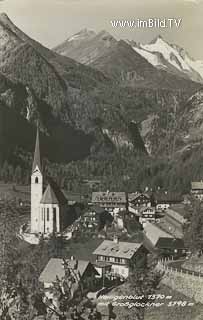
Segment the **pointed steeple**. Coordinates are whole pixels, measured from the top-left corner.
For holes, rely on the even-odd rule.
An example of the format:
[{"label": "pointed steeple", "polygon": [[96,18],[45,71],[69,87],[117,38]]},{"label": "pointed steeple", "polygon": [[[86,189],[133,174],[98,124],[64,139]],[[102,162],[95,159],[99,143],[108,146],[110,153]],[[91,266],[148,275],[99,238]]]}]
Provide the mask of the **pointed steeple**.
[{"label": "pointed steeple", "polygon": [[37,125],[37,132],[36,139],[35,150],[33,164],[32,168],[32,172],[34,172],[36,168],[37,166],[40,171],[42,170],[41,165],[40,149],[39,136],[39,129]]}]

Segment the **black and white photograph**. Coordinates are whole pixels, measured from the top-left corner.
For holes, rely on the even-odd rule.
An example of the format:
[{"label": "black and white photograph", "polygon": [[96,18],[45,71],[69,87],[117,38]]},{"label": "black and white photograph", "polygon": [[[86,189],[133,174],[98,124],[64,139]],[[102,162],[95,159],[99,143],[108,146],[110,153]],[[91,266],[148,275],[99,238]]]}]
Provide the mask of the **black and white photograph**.
[{"label": "black and white photograph", "polygon": [[203,42],[203,0],[0,0],[0,320],[203,320]]}]

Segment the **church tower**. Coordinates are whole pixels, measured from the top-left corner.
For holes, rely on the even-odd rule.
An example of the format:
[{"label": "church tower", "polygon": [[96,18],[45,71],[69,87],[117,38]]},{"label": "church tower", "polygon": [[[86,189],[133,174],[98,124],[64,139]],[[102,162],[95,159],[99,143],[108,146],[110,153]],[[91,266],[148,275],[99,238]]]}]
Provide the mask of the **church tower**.
[{"label": "church tower", "polygon": [[36,142],[35,146],[35,150],[31,177],[31,233],[39,233],[40,231],[40,202],[42,198],[43,192],[43,179],[41,163],[40,152],[39,131],[38,127],[37,129]]}]

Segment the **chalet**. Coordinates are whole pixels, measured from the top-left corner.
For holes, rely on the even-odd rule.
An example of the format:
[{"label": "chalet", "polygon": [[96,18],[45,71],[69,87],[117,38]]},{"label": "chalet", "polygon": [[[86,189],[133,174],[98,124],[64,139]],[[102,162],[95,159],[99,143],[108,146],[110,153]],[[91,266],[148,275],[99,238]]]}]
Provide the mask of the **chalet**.
[{"label": "chalet", "polygon": [[[98,273],[92,264],[88,261],[80,260],[76,260],[73,258],[69,259],[64,260],[68,264],[68,268],[69,270],[71,275],[74,277],[76,286],[72,288],[73,292],[77,286],[79,281],[81,281],[84,287],[89,285],[94,282],[95,278],[95,276],[98,276]],[[42,272],[39,278],[39,282],[43,283],[45,289],[48,289],[52,287],[54,282],[55,282],[57,278],[60,281],[64,278],[65,274],[64,261],[63,259],[55,258],[51,258]]]},{"label": "chalet", "polygon": [[191,185],[191,194],[197,199],[201,201],[203,200],[203,182],[202,180],[199,182],[192,182]]},{"label": "chalet", "polygon": [[123,210],[127,208],[127,200],[126,193],[124,192],[112,192],[106,191],[108,192],[93,192],[92,195],[92,203],[93,205],[97,205],[107,210],[111,210],[112,211],[115,209]]},{"label": "chalet", "polygon": [[140,216],[141,214],[140,222],[143,223],[147,222],[147,221],[151,222],[155,222],[156,220],[156,211],[155,207],[142,207],[140,210]]},{"label": "chalet", "polygon": [[156,248],[163,254],[161,255],[175,257],[182,256],[186,254],[186,248],[182,239],[178,238],[168,238],[163,237],[159,238],[156,244]]},{"label": "chalet", "polygon": [[[138,264],[142,264],[145,260],[146,256],[148,252],[146,248],[144,247],[142,243],[120,242],[116,236],[113,241],[109,240],[104,240],[99,246],[93,253],[96,257],[96,263],[106,263],[111,264],[111,272],[115,275],[125,278],[128,278],[130,270]],[[97,268],[98,272],[101,273],[101,269]]]},{"label": "chalet", "polygon": [[173,192],[167,192],[169,191],[163,192],[160,191],[153,194],[154,200],[156,204],[156,208],[159,210],[165,210],[169,208],[172,205],[178,204],[182,202],[183,200],[183,198],[181,194]]},{"label": "chalet", "polygon": [[131,193],[133,194],[129,194],[129,201],[130,205],[132,205],[136,207],[141,206],[147,206],[151,205],[150,196],[148,194],[144,193]]},{"label": "chalet", "polygon": [[99,216],[93,211],[89,211],[87,212],[83,215],[81,221],[82,219],[83,224],[88,228],[93,228],[93,227],[98,225],[99,223]]}]

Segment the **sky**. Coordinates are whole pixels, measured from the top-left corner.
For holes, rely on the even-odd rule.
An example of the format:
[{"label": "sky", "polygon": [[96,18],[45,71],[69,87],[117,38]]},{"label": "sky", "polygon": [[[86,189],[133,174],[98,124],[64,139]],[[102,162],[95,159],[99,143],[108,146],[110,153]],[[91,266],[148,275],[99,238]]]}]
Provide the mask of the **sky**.
[{"label": "sky", "polygon": [[[27,34],[50,48],[52,48],[59,44],[69,37],[85,28],[94,30],[98,32],[105,29],[118,39],[128,39],[143,43],[148,43],[159,34],[163,36],[168,42],[177,44],[187,50],[190,55],[196,59],[203,59],[203,44],[202,40],[203,28],[203,0],[0,0],[0,12],[5,12],[14,23]],[[154,18],[158,19],[169,18],[181,18],[182,20],[180,27],[167,28],[163,29],[159,28],[113,28],[110,21],[121,19],[130,20],[147,19]]]}]

